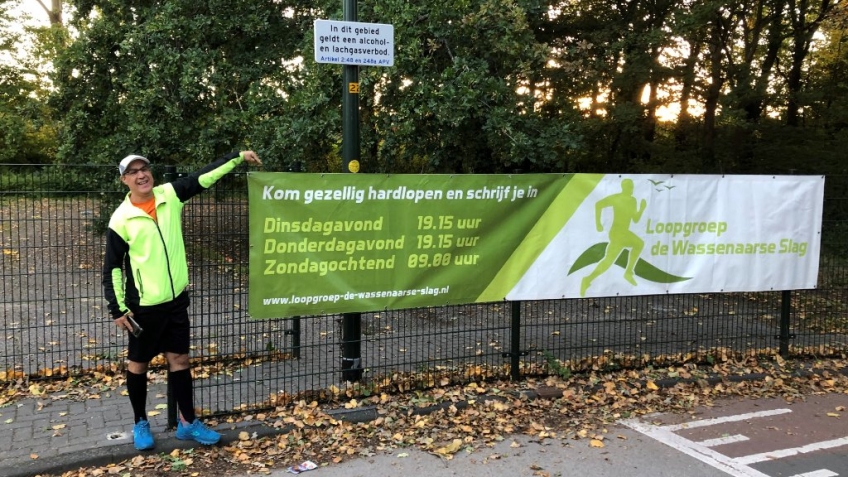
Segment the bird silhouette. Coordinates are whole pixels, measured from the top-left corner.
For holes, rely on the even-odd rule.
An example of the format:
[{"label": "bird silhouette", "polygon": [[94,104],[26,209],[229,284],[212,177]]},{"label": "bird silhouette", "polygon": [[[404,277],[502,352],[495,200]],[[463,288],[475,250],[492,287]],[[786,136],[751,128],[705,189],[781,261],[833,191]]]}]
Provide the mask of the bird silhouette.
[{"label": "bird silhouette", "polygon": [[673,186],[665,185],[664,187],[667,189],[671,190],[672,189],[677,186]]},{"label": "bird silhouette", "polygon": [[649,179],[648,180],[655,186],[659,185],[663,183],[665,182],[663,181],[657,181]]}]

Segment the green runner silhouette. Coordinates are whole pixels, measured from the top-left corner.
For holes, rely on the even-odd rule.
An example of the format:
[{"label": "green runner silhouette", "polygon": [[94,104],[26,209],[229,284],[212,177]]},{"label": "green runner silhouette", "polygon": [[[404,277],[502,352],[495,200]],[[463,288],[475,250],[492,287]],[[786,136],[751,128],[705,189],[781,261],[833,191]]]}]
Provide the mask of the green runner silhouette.
[{"label": "green runner silhouette", "polygon": [[592,281],[607,270],[615,261],[625,248],[630,249],[627,265],[624,274],[624,278],[633,285],[637,285],[634,275],[634,268],[644,247],[644,241],[630,230],[631,223],[638,223],[647,205],[646,201],[643,197],[638,208],[633,193],[634,185],[632,179],[622,179],[621,184],[621,192],[605,197],[597,202],[595,208],[596,227],[599,232],[603,232],[603,225],[601,221],[601,213],[604,208],[611,207],[613,211],[613,221],[609,231],[609,242],[604,256],[593,271],[581,280],[580,296],[584,296]]}]

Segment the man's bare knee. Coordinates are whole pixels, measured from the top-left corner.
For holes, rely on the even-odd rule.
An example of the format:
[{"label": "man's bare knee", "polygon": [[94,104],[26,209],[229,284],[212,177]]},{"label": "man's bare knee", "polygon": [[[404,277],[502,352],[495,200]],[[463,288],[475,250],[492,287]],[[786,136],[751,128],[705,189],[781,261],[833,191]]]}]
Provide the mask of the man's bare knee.
[{"label": "man's bare knee", "polygon": [[147,372],[148,367],[148,363],[131,361],[130,359],[127,367],[128,371],[134,374],[143,374]]},{"label": "man's bare knee", "polygon": [[173,372],[188,369],[190,365],[189,356],[188,354],[166,353],[166,359],[169,365],[169,370]]}]

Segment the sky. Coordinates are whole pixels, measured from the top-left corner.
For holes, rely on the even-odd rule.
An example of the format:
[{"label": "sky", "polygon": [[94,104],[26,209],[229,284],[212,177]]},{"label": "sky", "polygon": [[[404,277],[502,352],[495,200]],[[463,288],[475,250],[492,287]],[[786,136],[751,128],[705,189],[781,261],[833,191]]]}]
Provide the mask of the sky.
[{"label": "sky", "polygon": [[44,25],[48,23],[47,15],[44,10],[39,4],[38,0],[18,0],[18,6],[12,10],[26,13],[33,17],[32,23]]}]

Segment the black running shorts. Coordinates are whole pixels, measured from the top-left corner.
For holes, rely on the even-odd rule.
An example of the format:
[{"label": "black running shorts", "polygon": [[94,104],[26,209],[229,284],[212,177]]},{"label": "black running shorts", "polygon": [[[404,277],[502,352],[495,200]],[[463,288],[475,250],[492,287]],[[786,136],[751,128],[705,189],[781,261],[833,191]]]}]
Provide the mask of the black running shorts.
[{"label": "black running shorts", "polygon": [[188,292],[184,291],[175,300],[158,305],[141,307],[133,311],[135,320],[144,329],[140,336],[136,337],[129,333],[128,360],[141,363],[148,363],[155,357],[164,352],[169,352],[179,354],[188,354],[190,345],[190,322],[188,314],[189,299]]}]

